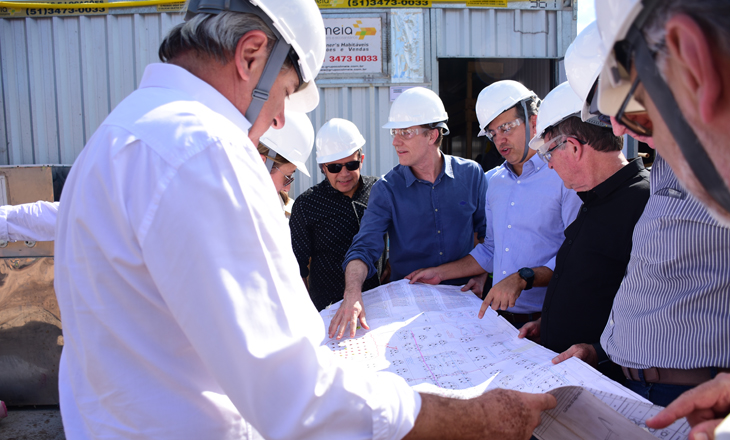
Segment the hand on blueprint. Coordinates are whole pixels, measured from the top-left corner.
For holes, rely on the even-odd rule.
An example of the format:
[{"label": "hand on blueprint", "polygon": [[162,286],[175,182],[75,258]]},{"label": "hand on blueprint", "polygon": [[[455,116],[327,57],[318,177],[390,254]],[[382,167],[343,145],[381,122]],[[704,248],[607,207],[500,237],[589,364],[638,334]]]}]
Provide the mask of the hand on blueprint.
[{"label": "hand on blueprint", "polygon": [[466,285],[461,288],[461,291],[464,292],[471,290],[478,298],[482,299],[484,295],[484,291],[483,290],[489,273],[486,272],[482,274],[474,277],[469,280]]},{"label": "hand on blueprint", "polygon": [[684,416],[693,428],[688,439],[714,439],[714,430],[730,412],[730,374],[720,373],[712,380],[704,383],[684,393],[658,414],[646,421],[648,427],[658,429],[669,425]]},{"label": "hand on blueprint", "polygon": [[525,281],[516,273],[505,278],[491,288],[483,302],[478,317],[482,318],[490,304],[493,310],[506,310],[511,307],[514,307],[517,299],[525,286]]},{"label": "hand on blueprint", "polygon": [[541,412],[556,407],[556,398],[549,394],[532,394],[502,389],[496,389],[470,400],[451,399],[422,393],[422,406],[414,427],[403,440],[452,438],[456,439],[487,438],[514,440],[521,439],[526,440],[530,438],[534,429],[539,425]]},{"label": "hand on blueprint", "polygon": [[530,340],[539,344],[540,342],[540,338],[541,318],[538,318],[537,320],[524,324],[520,329],[518,336],[518,338],[524,338],[526,337]]},{"label": "hand on blueprint", "polygon": [[436,285],[440,284],[444,280],[440,274],[438,267],[432,267],[428,268],[424,268],[416,270],[411,273],[404,278],[410,280],[410,285],[418,282],[426,284]]},{"label": "hand on blueprint", "polygon": [[363,307],[362,294],[358,292],[349,293],[345,291],[343,302],[332,319],[330,324],[328,334],[331,339],[337,334],[337,340],[342,338],[349,323],[350,326],[350,337],[354,337],[357,327],[358,319],[364,329],[369,329],[366,320],[366,314]]},{"label": "hand on blueprint", "polygon": [[557,356],[552,360],[553,364],[558,364],[572,357],[578,358],[595,368],[598,366],[598,356],[594,347],[590,344],[576,344]]}]

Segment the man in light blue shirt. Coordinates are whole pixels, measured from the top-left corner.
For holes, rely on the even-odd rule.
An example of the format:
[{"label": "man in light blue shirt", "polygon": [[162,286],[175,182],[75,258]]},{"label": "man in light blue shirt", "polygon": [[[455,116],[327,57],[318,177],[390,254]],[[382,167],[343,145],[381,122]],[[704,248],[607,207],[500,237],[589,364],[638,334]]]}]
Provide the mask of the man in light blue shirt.
[{"label": "man in light blue shirt", "polygon": [[[363,281],[376,273],[375,263],[383,249],[383,236],[387,231],[390,241],[391,280],[399,280],[419,267],[442,264],[462,258],[474,248],[474,234],[480,239],[485,235],[485,209],[486,179],[480,166],[472,161],[443,154],[440,150],[443,135],[449,133],[445,123],[448,118],[440,98],[432,91],[419,86],[406,91],[392,104],[388,123],[383,127],[391,129],[393,143],[400,163],[373,186],[360,229],[345,257],[343,268],[345,272],[345,285],[344,300],[332,321],[329,331],[330,337],[342,337],[349,323],[350,335],[354,335],[358,318],[364,328],[368,328],[362,306],[361,293]],[[469,279],[455,280],[454,284],[463,284]]]},{"label": "man in light blue shirt", "polygon": [[482,128],[480,135],[486,134],[493,142],[506,161],[490,179],[486,199],[487,232],[484,242],[473,249],[468,256],[446,264],[416,271],[405,277],[411,280],[435,284],[446,280],[493,272],[494,285],[487,294],[480,311],[480,318],[490,305],[516,327],[539,317],[547,286],[553,274],[556,254],[564,239],[564,230],[575,218],[581,203],[574,191],[566,188],[556,172],[548,168],[529,146],[530,134],[535,132],[538,97],[516,81],[500,81],[485,88],[479,95],[476,111]]}]

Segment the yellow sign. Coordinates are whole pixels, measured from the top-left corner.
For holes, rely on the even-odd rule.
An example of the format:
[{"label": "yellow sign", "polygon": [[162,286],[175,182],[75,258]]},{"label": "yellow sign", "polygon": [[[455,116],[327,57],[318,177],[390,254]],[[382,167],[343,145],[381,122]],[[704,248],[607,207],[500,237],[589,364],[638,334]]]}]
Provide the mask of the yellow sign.
[{"label": "yellow sign", "polygon": [[320,9],[341,8],[395,8],[402,7],[406,8],[423,7],[431,7],[432,0],[315,0]]},{"label": "yellow sign", "polygon": [[482,7],[503,8],[508,8],[508,0],[466,0],[466,7]]},{"label": "yellow sign", "polygon": [[[108,14],[108,3],[103,0],[89,0],[75,1],[55,0],[33,1],[16,4],[11,2],[2,2],[0,5],[0,17],[34,17],[36,18],[58,16],[99,15]],[[37,3],[39,7],[32,7]]]}]

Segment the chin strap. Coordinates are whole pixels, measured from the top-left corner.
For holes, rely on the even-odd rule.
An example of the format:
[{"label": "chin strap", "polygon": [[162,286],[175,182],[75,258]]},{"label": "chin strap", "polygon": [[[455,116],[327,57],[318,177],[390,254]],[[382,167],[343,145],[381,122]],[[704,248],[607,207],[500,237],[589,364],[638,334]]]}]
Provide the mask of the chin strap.
[{"label": "chin strap", "polygon": [[525,117],[525,142],[523,155],[520,161],[520,164],[524,162],[527,156],[529,149],[529,143],[531,139],[530,136],[530,117],[527,111],[526,100],[522,100],[521,103]]}]

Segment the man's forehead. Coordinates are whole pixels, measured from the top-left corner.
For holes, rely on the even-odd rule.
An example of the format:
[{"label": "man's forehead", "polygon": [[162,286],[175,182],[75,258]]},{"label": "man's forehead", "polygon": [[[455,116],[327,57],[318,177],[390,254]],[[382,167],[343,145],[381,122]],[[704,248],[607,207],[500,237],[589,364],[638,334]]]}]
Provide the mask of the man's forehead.
[{"label": "man's forehead", "polygon": [[499,126],[507,122],[510,122],[517,118],[517,108],[513,107],[504,111],[487,125],[487,129],[495,129]]}]

